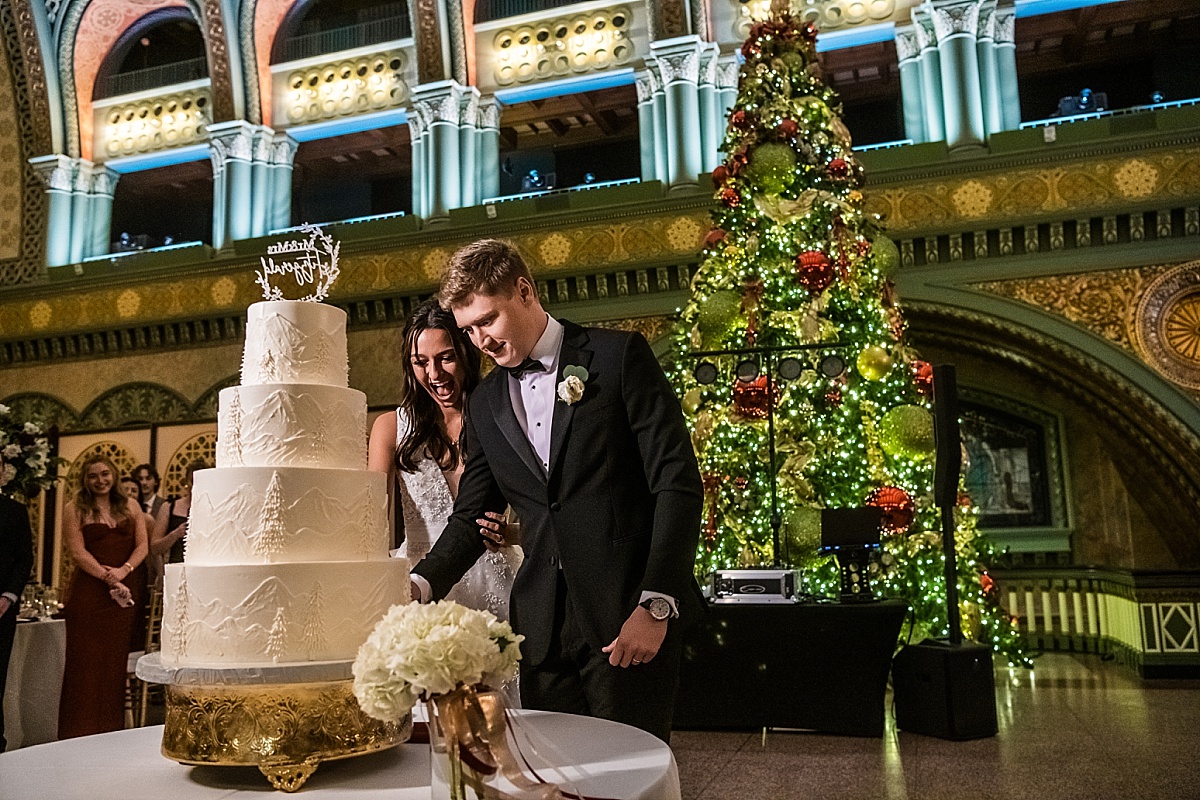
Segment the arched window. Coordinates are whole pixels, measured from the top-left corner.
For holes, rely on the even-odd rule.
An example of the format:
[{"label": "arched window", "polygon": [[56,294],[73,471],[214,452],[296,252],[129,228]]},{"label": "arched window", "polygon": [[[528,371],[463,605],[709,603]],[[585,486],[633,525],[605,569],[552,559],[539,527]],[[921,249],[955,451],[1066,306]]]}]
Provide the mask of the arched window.
[{"label": "arched window", "polygon": [[412,37],[408,5],[404,0],[313,0],[306,3],[297,3],[288,14],[275,40],[271,56],[271,64],[284,63]]},{"label": "arched window", "polygon": [[98,70],[93,96],[95,100],[206,78],[208,74],[205,42],[196,21],[187,9],[171,8],[151,13],[130,27],[109,52]]}]

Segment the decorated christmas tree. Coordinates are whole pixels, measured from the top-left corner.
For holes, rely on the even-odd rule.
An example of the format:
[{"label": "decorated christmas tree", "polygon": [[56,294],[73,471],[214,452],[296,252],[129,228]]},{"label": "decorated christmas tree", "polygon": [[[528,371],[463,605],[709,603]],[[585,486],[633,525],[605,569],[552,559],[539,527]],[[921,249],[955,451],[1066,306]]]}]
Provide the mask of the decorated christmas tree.
[{"label": "decorated christmas tree", "polygon": [[[840,587],[832,558],[819,556],[820,509],[872,505],[882,509],[883,546],[869,569],[876,594],[907,599],[915,610],[916,637],[948,635],[939,517],[933,502],[933,419],[930,412],[931,368],[909,349],[891,278],[899,263],[898,250],[863,209],[862,176],[835,93],[822,82],[815,52],[816,29],[775,12],[770,20],[755,24],[742,48],[739,88],[723,147],[727,160],[712,173],[719,205],[675,340],[673,378],[682,398],[704,479],[705,507],[697,570],[782,565],[804,569],[807,591],[835,595]],[[957,563],[964,634],[990,644],[1012,661],[1024,661],[1013,626],[986,571],[988,549],[977,533],[969,499],[963,496],[956,512]],[[772,516],[779,525],[779,553],[775,552]]]}]

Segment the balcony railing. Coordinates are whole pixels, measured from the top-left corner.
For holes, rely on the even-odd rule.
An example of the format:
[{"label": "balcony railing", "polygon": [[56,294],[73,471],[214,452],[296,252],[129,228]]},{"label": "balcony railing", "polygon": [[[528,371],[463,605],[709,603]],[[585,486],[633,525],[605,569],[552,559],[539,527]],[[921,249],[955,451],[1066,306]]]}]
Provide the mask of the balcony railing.
[{"label": "balcony railing", "polygon": [[1171,101],[1124,108],[1085,113],[1067,116],[1055,117],[1021,123],[1021,129],[1046,127],[1060,125],[1101,118],[1137,114],[1164,109],[1196,105],[1200,104],[1200,98],[1192,98],[1184,100]]},{"label": "balcony railing", "polygon": [[348,26],[291,37],[283,45],[280,63],[285,63],[412,37],[411,24],[406,5],[401,3],[372,9],[379,17]]},{"label": "balcony railing", "polygon": [[207,60],[203,57],[133,71],[109,75],[99,83],[94,94],[95,99],[113,97],[201,79],[208,77]]}]

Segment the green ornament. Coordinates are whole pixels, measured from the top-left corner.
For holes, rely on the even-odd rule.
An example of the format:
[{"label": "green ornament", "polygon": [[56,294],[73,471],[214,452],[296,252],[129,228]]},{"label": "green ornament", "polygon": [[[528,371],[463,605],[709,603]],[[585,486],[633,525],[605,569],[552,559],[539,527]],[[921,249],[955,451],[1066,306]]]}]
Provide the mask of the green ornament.
[{"label": "green ornament", "polygon": [[790,560],[794,562],[815,555],[821,543],[821,509],[805,506],[792,508],[784,513],[782,532],[785,550]]},{"label": "green ornament", "polygon": [[701,402],[701,392],[699,388],[693,388],[684,394],[682,401],[683,410],[689,415],[694,415],[699,409]]},{"label": "green ornament", "polygon": [[890,354],[882,347],[875,345],[866,348],[857,355],[856,362],[857,370],[861,376],[868,380],[877,381],[884,379],[891,370],[894,362]]},{"label": "green ornament", "polygon": [[796,172],[796,155],[791,146],[781,143],[766,143],[756,147],[750,152],[747,173],[750,180],[757,185],[767,194],[780,194],[794,181]]},{"label": "green ornament", "polygon": [[933,417],[927,409],[916,405],[906,404],[894,407],[885,413],[878,424],[878,432],[881,445],[885,453],[894,457],[914,460],[925,459],[935,451]]},{"label": "green ornament", "polygon": [[716,291],[700,304],[698,323],[703,340],[707,343],[714,343],[724,338],[738,323],[741,310],[742,298],[740,293],[730,290]]},{"label": "green ornament", "polygon": [[876,266],[884,277],[890,276],[900,267],[900,254],[895,242],[886,236],[880,235],[873,240],[871,250]]}]

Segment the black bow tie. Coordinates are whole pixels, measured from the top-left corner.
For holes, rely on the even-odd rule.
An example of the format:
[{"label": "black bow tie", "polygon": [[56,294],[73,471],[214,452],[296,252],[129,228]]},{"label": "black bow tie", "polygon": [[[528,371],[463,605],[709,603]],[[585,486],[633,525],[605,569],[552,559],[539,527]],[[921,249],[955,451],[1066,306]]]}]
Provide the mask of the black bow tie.
[{"label": "black bow tie", "polygon": [[527,357],[518,365],[514,367],[502,367],[513,377],[518,379],[527,372],[540,373],[548,371],[546,367],[540,360]]}]

